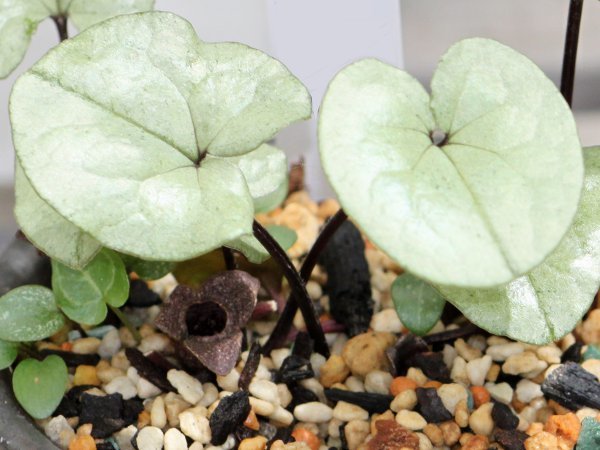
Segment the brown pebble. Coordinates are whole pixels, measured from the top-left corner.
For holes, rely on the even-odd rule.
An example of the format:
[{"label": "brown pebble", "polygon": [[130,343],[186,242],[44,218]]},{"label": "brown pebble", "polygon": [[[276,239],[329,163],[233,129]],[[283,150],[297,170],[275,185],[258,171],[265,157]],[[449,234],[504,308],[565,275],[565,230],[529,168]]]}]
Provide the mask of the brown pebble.
[{"label": "brown pebble", "polygon": [[532,436],[525,440],[524,445],[526,450],[559,450],[557,437],[550,433],[543,431]]},{"label": "brown pebble", "polygon": [[439,447],[443,446],[445,442],[443,433],[441,428],[434,424],[428,424],[423,428],[423,433],[427,436],[434,446]]},{"label": "brown pebble", "polygon": [[469,438],[467,442],[461,446],[460,450],[487,450],[489,446],[489,440],[486,436],[478,435],[474,435]]},{"label": "brown pebble", "polygon": [[376,435],[378,430],[377,429],[376,423],[381,420],[395,420],[395,416],[393,412],[390,410],[388,410],[381,414],[375,414],[371,417],[370,428],[370,432],[372,435]]},{"label": "brown pebble", "polygon": [[459,426],[453,421],[449,421],[441,424],[439,426],[443,434],[444,444],[448,446],[451,446],[457,443],[461,435],[461,431]]},{"label": "brown pebble", "polygon": [[376,422],[377,433],[367,444],[367,450],[419,450],[419,438],[417,434],[398,424],[393,420],[380,420]]},{"label": "brown pebble", "polygon": [[240,443],[238,449],[241,450],[264,450],[266,447],[267,439],[262,436],[255,436],[257,437],[243,439]]},{"label": "brown pebble", "polygon": [[93,438],[89,435],[77,435],[70,443],[68,449],[71,450],[96,450],[96,444]]},{"label": "brown pebble", "polygon": [[459,401],[456,405],[454,416],[455,421],[459,427],[464,428],[468,427],[469,419],[469,413],[467,403],[465,399]]},{"label": "brown pebble", "polygon": [[342,354],[343,359],[353,374],[363,377],[375,370],[387,370],[389,363],[385,351],[390,346],[395,342],[395,336],[391,333],[366,332],[355,336],[348,341],[344,347]]},{"label": "brown pebble", "polygon": [[151,421],[151,416],[149,412],[147,411],[142,411],[138,416],[137,429],[141,429],[144,427],[149,425]]},{"label": "brown pebble", "polygon": [[329,359],[323,365],[320,370],[320,381],[323,386],[327,388],[334,386],[337,383],[343,383],[350,373],[350,370],[341,356],[337,355],[331,355]]}]

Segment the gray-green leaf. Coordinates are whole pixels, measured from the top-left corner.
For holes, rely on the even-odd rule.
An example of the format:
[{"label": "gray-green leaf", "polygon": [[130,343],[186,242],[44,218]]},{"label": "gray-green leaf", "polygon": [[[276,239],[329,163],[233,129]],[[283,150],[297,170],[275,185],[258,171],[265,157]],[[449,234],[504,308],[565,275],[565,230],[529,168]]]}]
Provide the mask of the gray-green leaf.
[{"label": "gray-green leaf", "polygon": [[431,286],[425,282],[408,273],[404,273],[396,278],[391,288],[392,299],[397,313],[403,324],[412,332],[417,335],[421,336],[429,332],[441,317],[445,303],[445,299]]},{"label": "gray-green leaf", "polygon": [[154,0],[61,0],[69,3],[66,12],[77,28],[82,31],[90,26],[108,19],[114,16],[152,10],[154,5]]},{"label": "gray-green leaf", "polygon": [[[354,218],[371,240],[410,272],[430,282],[465,287],[487,287],[507,282],[532,269],[554,250],[568,229],[575,214],[583,180],[583,164],[580,146],[572,113],[554,85],[531,61],[508,47],[488,39],[467,39],[456,44],[444,55],[433,78],[431,99],[423,87],[407,73],[376,60],[363,60],[346,67],[331,82],[322,104],[319,127],[319,142],[324,169],[346,212]],[[437,129],[446,135],[434,145],[432,136]]]},{"label": "gray-green leaf", "polygon": [[107,304],[116,307],[122,306],[127,300],[129,293],[129,282],[124,263],[116,253],[107,249],[102,249],[83,270],[74,270],[56,261],[52,261],[52,286],[56,296],[56,303],[69,318],[80,323],[94,325],[103,321],[107,313]]},{"label": "gray-green leaf", "polygon": [[43,200],[39,196],[33,188],[23,172],[18,162],[15,171],[15,196],[16,200],[14,213],[22,231],[33,244],[51,258],[76,269],[81,269],[93,258],[102,247],[100,243],[65,219]]},{"label": "gray-green leaf", "polygon": [[[226,246],[241,252],[251,263],[260,264],[269,259],[270,255],[263,245],[252,235],[248,234],[228,243]],[[293,246],[297,239],[297,233],[293,230],[287,227],[278,225],[267,225],[265,228],[285,251]]]},{"label": "gray-green leaf", "polygon": [[254,205],[241,170],[220,156],[240,155],[255,149],[289,123],[311,116],[310,98],[305,88],[282,64],[259,51],[237,44],[210,44],[201,42],[188,22],[169,13],[144,13],[117,17],[91,28],[53,50],[16,82],[11,99],[11,116],[17,156],[35,191],[68,221],[92,236],[106,247],[148,260],[180,261],[205,253],[251,231]]},{"label": "gray-green leaf", "polygon": [[6,369],[8,367],[15,361],[18,355],[18,343],[0,340],[0,370]]},{"label": "gray-green leaf", "polygon": [[527,274],[503,286],[489,289],[471,290],[439,286],[441,293],[477,325],[493,333],[536,344],[557,340],[572,330],[591,304],[600,284],[600,147],[584,149],[586,174],[583,193],[578,212],[571,228],[557,249],[540,265]]},{"label": "gray-green leaf", "polygon": [[155,280],[165,276],[174,270],[176,263],[164,261],[146,261],[129,255],[121,254],[120,256],[128,270],[135,272],[137,276],[145,280]]},{"label": "gray-green leaf", "polygon": [[13,342],[35,341],[49,337],[59,331],[65,323],[64,318],[57,306],[54,295],[51,290],[41,286],[33,285],[27,285],[12,290],[0,298],[0,339]]}]

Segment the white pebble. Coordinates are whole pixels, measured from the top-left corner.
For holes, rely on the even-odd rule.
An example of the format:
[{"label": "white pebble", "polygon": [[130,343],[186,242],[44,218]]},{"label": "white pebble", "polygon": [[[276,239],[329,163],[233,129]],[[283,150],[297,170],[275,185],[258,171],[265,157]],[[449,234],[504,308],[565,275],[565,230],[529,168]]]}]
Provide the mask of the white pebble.
[{"label": "white pebble", "polygon": [[326,358],[322,355],[318,353],[313,353],[310,358],[310,362],[314,372],[316,378],[319,378],[320,374],[320,370],[322,366],[327,362]]},{"label": "white pebble", "polygon": [[366,391],[370,393],[376,393],[385,395],[389,394],[389,390],[393,379],[392,375],[388,372],[378,370],[374,370],[366,375],[365,380],[364,386]]},{"label": "white pebble", "polygon": [[467,375],[472,385],[477,386],[481,386],[484,384],[486,375],[492,364],[492,358],[488,355],[487,355],[480,358],[474,359],[468,362],[466,366]]},{"label": "white pebble", "polygon": [[271,419],[285,426],[289,426],[294,420],[294,416],[288,411],[284,407],[278,406],[273,413],[268,416]]},{"label": "white pebble", "polygon": [[299,421],[316,423],[327,422],[333,417],[333,410],[325,404],[318,402],[308,402],[296,406],[294,410],[294,415]]},{"label": "white pebble", "polygon": [[508,374],[512,375],[527,374],[539,370],[540,372],[547,367],[547,363],[538,359],[534,352],[526,351],[509,357],[508,357],[502,366],[502,371]]},{"label": "white pebble", "polygon": [[336,405],[333,410],[333,418],[334,418],[343,422],[348,422],[352,420],[368,420],[369,416],[369,412],[356,405],[342,401],[339,401]]},{"label": "white pebble", "polygon": [[136,388],[138,396],[142,399],[146,399],[154,397],[162,393],[161,389],[154,385],[144,378],[140,377],[136,384]]},{"label": "white pebble", "polygon": [[445,343],[443,350],[443,358],[444,362],[449,369],[452,369],[453,363],[458,354],[456,350],[453,346],[446,344]]},{"label": "white pebble", "polygon": [[98,349],[98,354],[104,359],[108,359],[115,355],[119,351],[121,347],[121,341],[119,336],[119,332],[116,328],[112,328],[109,332],[105,334],[102,340]]},{"label": "white pebble", "polygon": [[203,444],[209,443],[211,439],[211,432],[207,415],[207,410],[203,407],[195,407],[179,414],[179,418],[180,428],[183,433],[195,441],[197,441]]},{"label": "white pebble", "polygon": [[370,323],[370,327],[376,332],[384,332],[399,333],[403,331],[403,326],[395,310],[396,309],[385,309],[373,315]]},{"label": "white pebble", "polygon": [[201,382],[184,371],[175,369],[172,369],[167,372],[167,379],[177,390],[184,400],[193,405],[197,404],[202,398],[204,394]]},{"label": "white pebble", "polygon": [[363,392],[365,391],[365,387],[361,379],[353,375],[351,375],[346,379],[344,383],[348,388],[350,391],[355,392]]},{"label": "white pebble", "polygon": [[499,402],[507,404],[511,404],[513,397],[513,388],[506,382],[496,384],[490,383],[486,383],[485,387],[488,391],[493,399]]},{"label": "white pebble", "polygon": [[225,376],[217,375],[217,382],[218,386],[227,391],[234,392],[238,391],[238,384],[240,375],[238,371],[234,369]]},{"label": "white pebble", "polygon": [[454,382],[463,384],[468,385],[469,381],[467,374],[466,367],[467,363],[461,356],[457,356],[454,360],[452,367],[451,374],[451,378]]},{"label": "white pebble", "polygon": [[198,404],[200,406],[208,407],[218,399],[219,392],[217,387],[212,383],[208,382],[202,384],[202,388],[204,392],[204,394],[202,398]]},{"label": "white pebble", "polygon": [[189,450],[208,450],[210,447],[205,448],[202,444],[198,442],[194,442],[189,448]]},{"label": "white pebble", "polygon": [[152,407],[150,413],[151,421],[151,425],[160,428],[164,428],[167,423],[167,418],[166,414],[164,401],[162,397],[158,397],[152,402]]},{"label": "white pebble", "polygon": [[326,403],[327,401],[324,392],[324,388],[317,379],[313,378],[308,378],[300,381],[300,385],[305,388],[309,390],[315,394],[321,402]]},{"label": "white pebble", "polygon": [[397,423],[413,431],[422,430],[427,424],[426,420],[417,412],[405,410],[400,410],[396,415],[395,419]]},{"label": "white pebble", "polygon": [[524,347],[521,343],[513,342],[500,344],[492,345],[486,349],[486,354],[491,356],[494,361],[498,362],[502,362],[511,356],[522,353],[524,351]]},{"label": "white pebble", "polygon": [[176,428],[171,428],[164,434],[164,450],[188,450],[187,440],[183,434]]},{"label": "white pebble", "polygon": [[127,370],[127,376],[133,383],[137,383],[139,381],[140,377],[135,367],[129,367]]},{"label": "white pebble", "polygon": [[395,412],[398,412],[402,410],[412,410],[416,406],[418,401],[415,390],[411,389],[406,389],[395,396],[395,397],[390,404],[390,409]]},{"label": "white pebble", "polygon": [[278,394],[281,406],[285,408],[292,402],[293,398],[293,397],[289,389],[286,384],[280,383],[281,384],[277,384]]},{"label": "white pebble", "polygon": [[104,391],[109,394],[117,393],[121,394],[124,400],[131,399],[137,395],[137,388],[128,376],[119,376],[114,379],[110,382],[104,386]]},{"label": "white pebble", "polygon": [[250,403],[256,414],[263,416],[271,416],[276,411],[277,407],[273,404],[267,401],[259,399],[255,397],[250,396],[249,399]]},{"label": "white pebble", "polygon": [[453,416],[457,405],[461,400],[468,400],[468,393],[464,386],[460,384],[454,383],[447,383],[449,384],[444,384],[438,388],[437,392],[442,402],[447,410],[448,410]]},{"label": "white pebble", "polygon": [[306,288],[307,292],[312,300],[318,300],[323,294],[321,286],[316,282],[311,280],[306,283]]},{"label": "white pebble", "polygon": [[136,441],[138,448],[146,450],[161,450],[163,446],[164,435],[161,429],[151,426],[147,426],[140,430],[136,438]]},{"label": "white pebble", "polygon": [[100,339],[92,337],[88,337],[84,338],[78,339],[73,342],[71,352],[79,354],[93,354],[97,353],[101,343]]},{"label": "white pebble", "polygon": [[492,418],[491,413],[493,406],[493,402],[489,402],[482,405],[473,412],[469,418],[469,425],[475,434],[480,434],[486,436],[490,435],[492,433],[494,426],[494,422]]},{"label": "white pebble", "polygon": [[114,434],[115,439],[118,445],[121,450],[135,450],[131,442],[132,438],[134,437],[137,432],[137,428],[133,425],[131,425],[122,429]]},{"label": "white pebble", "polygon": [[460,356],[468,362],[475,359],[482,357],[482,351],[467,344],[461,337],[455,341],[454,346],[457,351],[459,356]]},{"label": "white pebble", "polygon": [[291,350],[287,348],[283,348],[281,349],[277,349],[272,351],[270,355],[274,365],[276,369],[280,369],[283,362],[291,353]]},{"label": "white pebble", "polygon": [[68,448],[70,442],[75,436],[75,432],[64,416],[60,415],[52,418],[44,427],[44,431],[47,437],[58,446],[64,449]]},{"label": "white pebble", "polygon": [[249,392],[254,396],[258,398],[269,402],[277,406],[280,404],[279,396],[277,386],[276,384],[270,381],[266,380],[261,380],[253,379],[250,384],[248,388]]},{"label": "white pebble", "polygon": [[160,352],[165,352],[171,344],[170,339],[166,335],[159,333],[154,333],[147,336],[142,339],[138,348],[143,353],[148,353],[153,351]]},{"label": "white pebble", "polygon": [[523,379],[518,382],[516,386],[516,395],[518,400],[526,404],[530,403],[534,398],[540,397],[544,396],[540,385],[529,380]]}]

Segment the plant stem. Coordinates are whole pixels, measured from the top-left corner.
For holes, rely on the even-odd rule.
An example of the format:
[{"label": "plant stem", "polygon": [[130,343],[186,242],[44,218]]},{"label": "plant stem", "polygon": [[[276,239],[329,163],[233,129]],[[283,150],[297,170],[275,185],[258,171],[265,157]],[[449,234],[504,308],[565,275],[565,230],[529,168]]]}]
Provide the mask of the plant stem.
[{"label": "plant stem", "polygon": [[236,266],[235,259],[233,251],[229,248],[222,246],[224,247],[221,247],[223,255],[223,256],[227,270],[235,270]]},{"label": "plant stem", "polygon": [[31,345],[29,345],[25,343],[21,343],[18,348],[19,353],[24,356],[35,359],[39,360],[43,360],[44,359],[42,355]]},{"label": "plant stem", "polygon": [[109,305],[108,305],[111,310],[128,330],[130,331],[135,340],[138,345],[141,340],[141,336],[139,332],[131,322],[127,316],[119,308]]},{"label": "plant stem", "polygon": [[571,0],[570,4],[566,34],[563,61],[561,81],[561,92],[568,104],[572,107],[572,100],[574,87],[576,64],[579,36],[580,26],[582,14],[583,0]]},{"label": "plant stem", "polygon": [[[345,221],[348,217],[341,208],[335,215],[330,218],[321,231],[303,263],[300,272],[300,276],[305,284],[308,281],[321,253],[325,248],[330,239],[337,230]],[[294,317],[298,309],[298,304],[294,296],[290,296],[270,337],[263,347],[263,350],[267,353],[274,349],[283,345],[291,329]]]},{"label": "plant stem", "polygon": [[315,350],[320,353],[325,357],[329,357],[329,349],[322,329],[313,304],[307,292],[303,281],[289,258],[285,252],[277,242],[260,223],[255,220],[253,224],[253,232],[258,241],[265,247],[271,256],[283,270],[284,275],[288,282],[292,291],[291,297],[297,301],[305,321],[307,327],[307,331],[315,342]]},{"label": "plant stem", "polygon": [[60,15],[56,16],[52,16],[52,18],[57,28],[57,29],[59,36],[60,42],[62,42],[68,39],[67,18],[67,17],[63,15]]}]

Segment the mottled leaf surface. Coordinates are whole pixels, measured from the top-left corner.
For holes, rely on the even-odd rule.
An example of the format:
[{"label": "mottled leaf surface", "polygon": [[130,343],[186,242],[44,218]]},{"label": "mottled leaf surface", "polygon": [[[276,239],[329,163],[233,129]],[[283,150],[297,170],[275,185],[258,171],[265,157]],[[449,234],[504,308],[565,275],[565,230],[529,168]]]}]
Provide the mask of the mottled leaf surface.
[{"label": "mottled leaf surface", "polygon": [[86,267],[80,270],[75,270],[56,261],[52,261],[52,285],[57,304],[70,319],[80,323],[94,325],[103,321],[107,313],[107,304],[116,307],[122,306],[127,300],[129,293],[129,280],[123,261],[115,252],[103,248]]},{"label": "mottled leaf surface", "polygon": [[15,342],[36,341],[49,337],[61,329],[65,322],[64,318],[57,306],[53,292],[45,287],[34,285],[27,285],[12,290],[0,298],[0,339]]},{"label": "mottled leaf surface", "polygon": [[149,260],[181,261],[209,251],[251,231],[253,203],[243,172],[224,157],[243,154],[254,150],[289,123],[311,116],[310,98],[304,86],[280,63],[261,52],[239,44],[210,44],[200,41],[189,23],[169,13],[142,13],[110,19],[65,42],[52,51],[16,82],[11,99],[11,116],[17,156],[34,190],[62,216],[109,248]]},{"label": "mottled leaf surface", "polygon": [[18,343],[11,342],[0,340],[0,370],[6,369],[8,367],[15,361],[18,355]]},{"label": "mottled leaf surface", "polygon": [[583,162],[574,120],[568,106],[554,85],[531,61],[508,47],[490,40],[476,38],[458,42],[443,57],[433,77],[430,96],[419,83],[405,72],[373,59],[362,60],[343,69],[331,82],[322,104],[319,125],[319,143],[324,169],[345,210],[374,242],[411,273],[430,282],[467,287],[487,287],[508,282],[532,269],[554,250],[570,226],[576,211],[583,180]]},{"label": "mottled leaf surface", "polygon": [[145,280],[157,280],[169,274],[175,268],[176,264],[172,262],[162,261],[146,261],[138,258],[123,254],[120,255],[120,256],[128,270],[135,272],[137,276]]},{"label": "mottled leaf surface", "polygon": [[60,0],[67,6],[66,12],[77,28],[81,31],[93,25],[118,15],[127,14],[152,10],[154,5],[154,0]]},{"label": "mottled leaf surface", "polygon": [[494,334],[505,335],[517,340],[538,344],[557,340],[572,330],[590,306],[600,285],[600,147],[584,149],[586,175],[582,197],[578,212],[571,228],[557,249],[539,266],[527,274],[503,286],[489,289],[470,290],[438,286],[441,293],[464,313],[471,321]]}]

